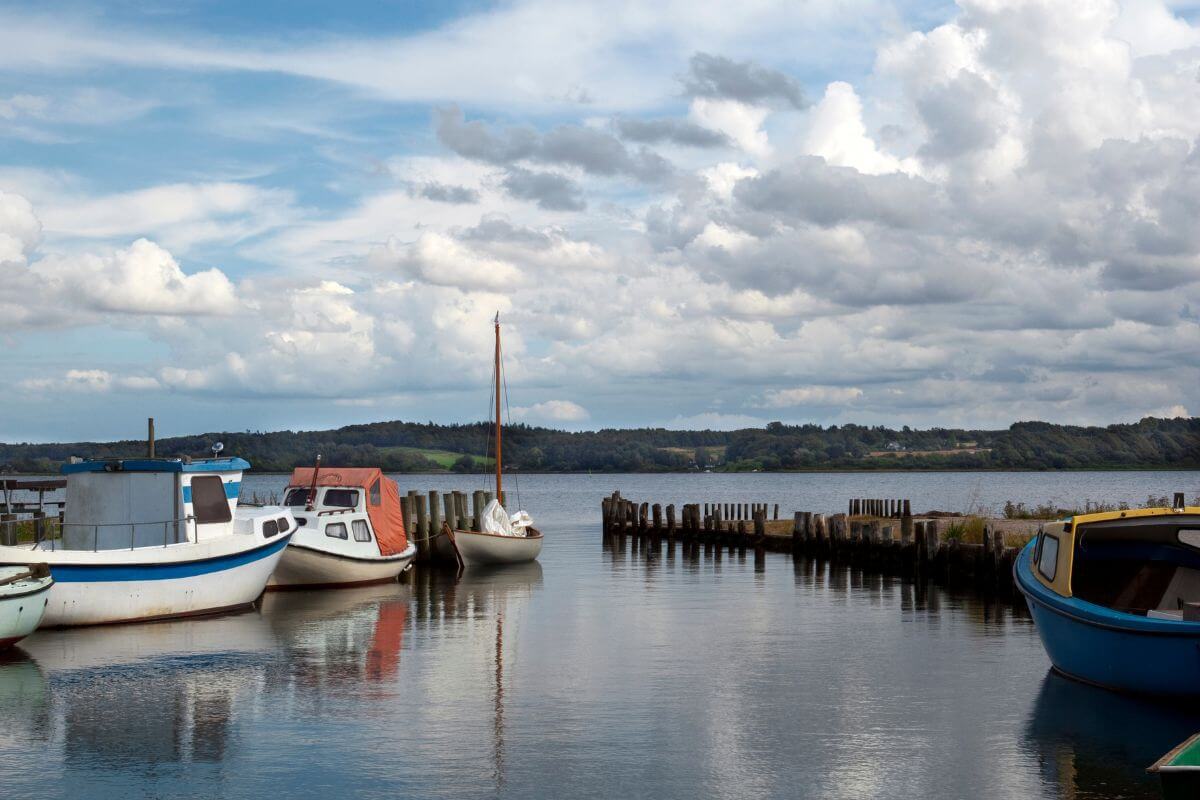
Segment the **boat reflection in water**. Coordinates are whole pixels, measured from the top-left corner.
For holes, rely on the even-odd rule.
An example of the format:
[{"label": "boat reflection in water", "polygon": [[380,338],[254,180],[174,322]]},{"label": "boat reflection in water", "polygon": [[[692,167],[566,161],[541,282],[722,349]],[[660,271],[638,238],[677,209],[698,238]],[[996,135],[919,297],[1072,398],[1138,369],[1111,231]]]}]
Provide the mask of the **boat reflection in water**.
[{"label": "boat reflection in water", "polygon": [[303,690],[317,689],[335,693],[341,690],[361,696],[365,683],[373,694],[397,691],[401,649],[409,615],[410,589],[407,585],[390,583],[333,591],[297,591],[265,594],[262,603],[262,612],[278,644],[284,650],[283,657],[272,665],[267,691],[287,690],[297,699],[319,703],[321,694]]},{"label": "boat reflection in water", "polygon": [[[364,686],[397,687],[401,644],[408,616],[409,588],[398,584],[331,592],[302,592],[267,595],[263,610],[219,617],[111,627],[41,631],[0,658],[0,751],[46,768],[67,767],[83,780],[105,780],[109,786],[126,785],[153,796],[160,780],[170,787],[178,777],[161,766],[190,763],[192,772],[219,768],[237,752],[238,718],[249,719],[252,729],[282,698],[290,710],[304,711],[349,681],[360,695]],[[29,787],[11,787],[15,797],[37,788],[37,770],[30,770]]]},{"label": "boat reflection in water", "polygon": [[1044,781],[1058,789],[1057,796],[1078,800],[1086,798],[1160,798],[1158,777],[1146,774],[1145,769],[1178,743],[1200,730],[1200,704],[1175,700],[1171,702],[1117,693],[1078,682],[1050,671],[1041,683],[1033,713],[1026,726],[1026,744],[1032,757],[1041,761]]},{"label": "boat reflection in water", "polygon": [[469,566],[457,577],[423,571],[414,575],[416,608],[428,626],[442,628],[454,638],[443,645],[447,675],[441,682],[451,681],[457,707],[475,709],[481,724],[485,721],[488,735],[477,740],[457,742],[458,749],[489,764],[491,783],[497,791],[505,785],[507,733],[505,711],[517,684],[526,684],[529,680],[521,681],[517,645],[532,596],[542,587],[543,575],[541,565],[535,561],[514,564]]}]

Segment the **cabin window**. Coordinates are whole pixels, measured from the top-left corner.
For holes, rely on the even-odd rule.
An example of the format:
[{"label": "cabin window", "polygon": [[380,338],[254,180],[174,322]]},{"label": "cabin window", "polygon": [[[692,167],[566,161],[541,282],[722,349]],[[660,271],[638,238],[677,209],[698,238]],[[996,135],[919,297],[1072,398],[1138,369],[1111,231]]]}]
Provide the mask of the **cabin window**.
[{"label": "cabin window", "polygon": [[325,533],[328,537],[346,540],[348,537],[347,528],[344,523],[338,522],[325,525]]},{"label": "cabin window", "polygon": [[307,506],[310,492],[308,488],[292,488],[286,493],[284,504],[285,506],[294,507]]},{"label": "cabin window", "polygon": [[371,534],[366,520],[352,520],[352,528],[354,540],[358,542],[371,542]]},{"label": "cabin window", "polygon": [[373,506],[379,506],[381,503],[381,479],[377,479],[370,487],[370,504]]},{"label": "cabin window", "polygon": [[324,495],[323,505],[327,507],[352,508],[357,507],[359,500],[359,494],[358,490],[350,489],[327,489]]},{"label": "cabin window", "polygon": [[1057,573],[1057,562],[1059,547],[1059,541],[1057,537],[1049,534],[1043,534],[1038,563],[1038,571],[1049,581],[1054,581]]},{"label": "cabin window", "polygon": [[1180,529],[1177,534],[1179,542],[1192,547],[1200,548],[1200,529]]},{"label": "cabin window", "polygon": [[277,519],[277,524],[279,532],[286,533],[290,528],[290,524],[288,518],[282,517]]},{"label": "cabin window", "polygon": [[228,500],[225,493],[225,485],[219,476],[198,476],[193,477],[190,484],[194,518],[197,524],[202,524],[228,522],[232,520],[232,514]]},{"label": "cabin window", "polygon": [[275,520],[268,520],[263,523],[263,534],[265,538],[271,538],[279,534],[279,523]]}]

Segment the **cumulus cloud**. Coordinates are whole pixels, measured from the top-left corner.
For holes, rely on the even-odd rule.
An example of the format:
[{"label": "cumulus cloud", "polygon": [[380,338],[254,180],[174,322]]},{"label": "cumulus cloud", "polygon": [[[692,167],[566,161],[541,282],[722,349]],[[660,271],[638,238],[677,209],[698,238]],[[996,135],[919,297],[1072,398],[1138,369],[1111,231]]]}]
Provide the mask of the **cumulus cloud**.
[{"label": "cumulus cloud", "polygon": [[407,243],[391,240],[384,248],[378,248],[371,254],[371,262],[378,269],[396,271],[405,277],[410,277],[431,284],[464,288],[503,289],[512,287],[521,281],[521,271],[513,264],[485,255],[466,246],[452,237],[437,233],[428,233],[420,236],[415,242]]},{"label": "cumulus cloud", "polygon": [[[487,385],[492,315],[504,311],[509,385],[527,419],[603,425],[666,421],[674,427],[758,427],[770,419],[1005,426],[1017,417],[1086,423],[1186,412],[1200,378],[1200,85],[1196,80],[1195,27],[1160,3],[964,0],[944,18],[911,32],[892,31],[860,69],[806,55],[780,9],[746,9],[738,32],[775,23],[778,47],[725,49],[719,31],[705,30],[630,67],[645,41],[592,20],[608,39],[593,67],[551,82],[552,68],[488,77],[494,97],[442,92],[432,99],[439,153],[397,156],[364,178],[337,160],[330,207],[297,209],[294,194],[241,181],[169,182],[98,193],[83,180],[43,181],[34,205],[0,194],[0,263],[15,290],[0,296],[0,325],[107,323],[141,337],[158,356],[134,377],[198,398],[230,392],[267,400],[328,397],[382,414],[457,419],[479,414],[478,389]],[[83,361],[75,385],[114,384],[124,371]],[[791,74],[823,76],[811,107]],[[588,109],[562,103],[570,85],[596,100]],[[28,377],[49,391],[66,377],[57,369]],[[551,116],[520,114],[534,96],[555,109]],[[12,169],[0,173],[5,186],[34,185]],[[24,99],[12,113],[32,119],[38,103]],[[618,100],[616,72],[637,99]],[[518,1],[495,12],[518,16],[529,7]],[[587,397],[586,417],[569,401],[546,398]],[[685,70],[686,110],[673,76]],[[680,25],[702,25],[705,14],[688,12]],[[753,54],[756,64],[710,53]]]},{"label": "cumulus cloud", "polygon": [[17,383],[17,388],[24,392],[42,395],[55,392],[86,393],[105,393],[113,391],[133,391],[137,392],[156,390],[160,388],[159,380],[151,376],[117,375],[107,370],[95,369],[71,369],[58,376],[47,378],[37,378],[25,379]]},{"label": "cumulus cloud", "polygon": [[556,423],[571,422],[580,422],[588,419],[590,415],[583,406],[568,400],[548,400],[526,407],[513,407],[511,410],[513,419]]},{"label": "cumulus cloud", "polygon": [[669,118],[642,119],[622,117],[617,119],[616,126],[621,136],[628,140],[648,144],[669,143],[688,147],[707,148],[725,147],[731,144],[730,138],[722,132],[713,130],[684,119]]},{"label": "cumulus cloud", "polygon": [[796,79],[782,72],[747,61],[737,62],[725,57],[697,51],[690,59],[688,72],[681,78],[685,91],[693,96],[730,99],[753,105],[768,102],[781,102],[798,109],[804,107],[805,101],[801,86]]},{"label": "cumulus cloud", "polygon": [[661,156],[645,148],[631,151],[617,138],[604,131],[577,125],[560,125],[543,134],[530,127],[512,127],[494,133],[479,120],[466,121],[463,113],[457,106],[438,110],[436,129],[439,140],[447,147],[463,157],[498,165],[509,165],[519,161],[575,167],[591,175],[604,176],[625,176],[648,182],[662,181],[674,174],[672,165]]},{"label": "cumulus cloud", "polygon": [[37,274],[59,293],[71,298],[83,308],[95,311],[137,314],[190,315],[228,315],[237,310],[237,299],[233,283],[216,268],[186,274],[170,253],[159,245],[146,239],[138,239],[130,246],[105,255],[86,254],[73,257],[57,256],[44,258],[33,267]]},{"label": "cumulus cloud", "polygon": [[435,181],[428,181],[412,188],[412,195],[437,202],[453,204],[474,204],[480,202],[480,194],[477,190],[464,186],[447,184]]},{"label": "cumulus cloud", "polygon": [[862,389],[855,387],[817,386],[803,386],[794,388],[769,390],[754,405],[761,408],[785,408],[801,406],[835,406],[853,402],[863,397],[864,393]]}]

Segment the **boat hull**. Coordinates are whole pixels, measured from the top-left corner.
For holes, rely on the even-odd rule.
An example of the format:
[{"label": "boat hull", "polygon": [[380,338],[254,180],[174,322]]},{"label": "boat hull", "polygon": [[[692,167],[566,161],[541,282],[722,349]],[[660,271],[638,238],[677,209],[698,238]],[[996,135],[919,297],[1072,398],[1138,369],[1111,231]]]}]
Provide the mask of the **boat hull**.
[{"label": "boat hull", "polygon": [[358,558],[321,550],[293,543],[285,549],[268,585],[268,590],[331,588],[358,586],[394,581],[412,562],[416,554],[415,546],[410,545],[398,556],[371,558]]},{"label": "boat hull", "polygon": [[11,563],[21,553],[27,562],[48,562],[54,583],[49,592],[42,627],[67,627],[165,619],[230,611],[251,605],[262,593],[291,535],[286,533],[266,542],[247,536],[231,536],[217,542],[120,551],[31,551],[7,547],[0,548],[0,561]]},{"label": "boat hull", "polygon": [[1056,670],[1072,678],[1114,690],[1153,695],[1200,695],[1200,623],[1148,618],[1120,612],[1074,598],[1064,598],[1050,591],[1033,577],[1031,559],[1032,541],[1019,555],[1014,565],[1015,583],[1024,595],[1043,645]]},{"label": "boat hull", "polygon": [[10,647],[34,632],[42,622],[53,582],[51,578],[46,577],[0,588],[0,650]]},{"label": "boat hull", "polygon": [[523,563],[536,560],[540,554],[544,538],[540,532],[530,529],[532,535],[521,537],[504,536],[482,532],[454,530],[454,542],[465,564],[491,565]]}]

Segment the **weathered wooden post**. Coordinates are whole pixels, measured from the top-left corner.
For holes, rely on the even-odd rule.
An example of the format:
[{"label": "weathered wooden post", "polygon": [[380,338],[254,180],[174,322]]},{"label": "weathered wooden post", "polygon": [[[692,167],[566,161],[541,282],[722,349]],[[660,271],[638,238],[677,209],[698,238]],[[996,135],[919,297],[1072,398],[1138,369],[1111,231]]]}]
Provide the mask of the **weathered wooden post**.
[{"label": "weathered wooden post", "polygon": [[415,509],[417,523],[416,528],[416,545],[418,549],[418,559],[424,561],[428,559],[429,545],[429,531],[426,502],[426,497],[422,494],[418,494],[414,491],[411,496]]},{"label": "weathered wooden post", "polygon": [[765,540],[766,534],[765,526],[766,516],[765,510],[759,510],[753,517],[755,547],[759,547]]},{"label": "weathered wooden post", "polygon": [[775,503],[773,510],[773,520],[779,520],[779,503]]},{"label": "weathered wooden post", "polygon": [[673,538],[676,532],[676,509],[674,504],[668,504],[666,507],[666,517],[668,538]]},{"label": "weathered wooden post", "polygon": [[414,538],[413,519],[413,499],[411,493],[401,497],[401,513],[405,532],[409,538]]},{"label": "weathered wooden post", "polygon": [[661,533],[663,529],[663,524],[662,507],[660,503],[655,503],[652,508],[653,527],[653,531],[657,534]]},{"label": "weathered wooden post", "polygon": [[[483,511],[486,504],[485,497],[485,493],[481,490],[475,490],[472,496],[474,508],[472,529],[477,532],[482,531],[482,527]],[[610,532],[614,521],[616,517],[616,499],[610,498],[608,503],[607,512],[605,518],[605,532]]]},{"label": "weathered wooden post", "polygon": [[429,530],[427,546],[429,556],[432,557],[435,553],[434,541],[440,535],[442,530],[441,509],[438,490],[431,490],[428,492],[429,504]]},{"label": "weathered wooden post", "polygon": [[926,556],[928,560],[933,560],[937,557],[939,546],[939,522],[936,520],[927,520],[925,524]]},{"label": "weathered wooden post", "polygon": [[823,547],[826,534],[826,523],[824,515],[814,513],[811,518],[812,522],[812,532],[814,544],[819,553]]},{"label": "weathered wooden post", "polygon": [[796,511],[794,514],[792,534],[792,549],[794,554],[801,552],[803,545],[803,512]]},{"label": "weathered wooden post", "polygon": [[638,533],[643,534],[647,531],[649,523],[649,502],[644,502],[639,506],[638,527]]},{"label": "weathered wooden post", "polygon": [[913,536],[913,519],[910,515],[906,514],[900,517],[900,530],[902,543],[911,543]]},{"label": "weathered wooden post", "polygon": [[456,499],[451,491],[443,495],[443,501],[446,524],[453,530],[459,530]]}]

